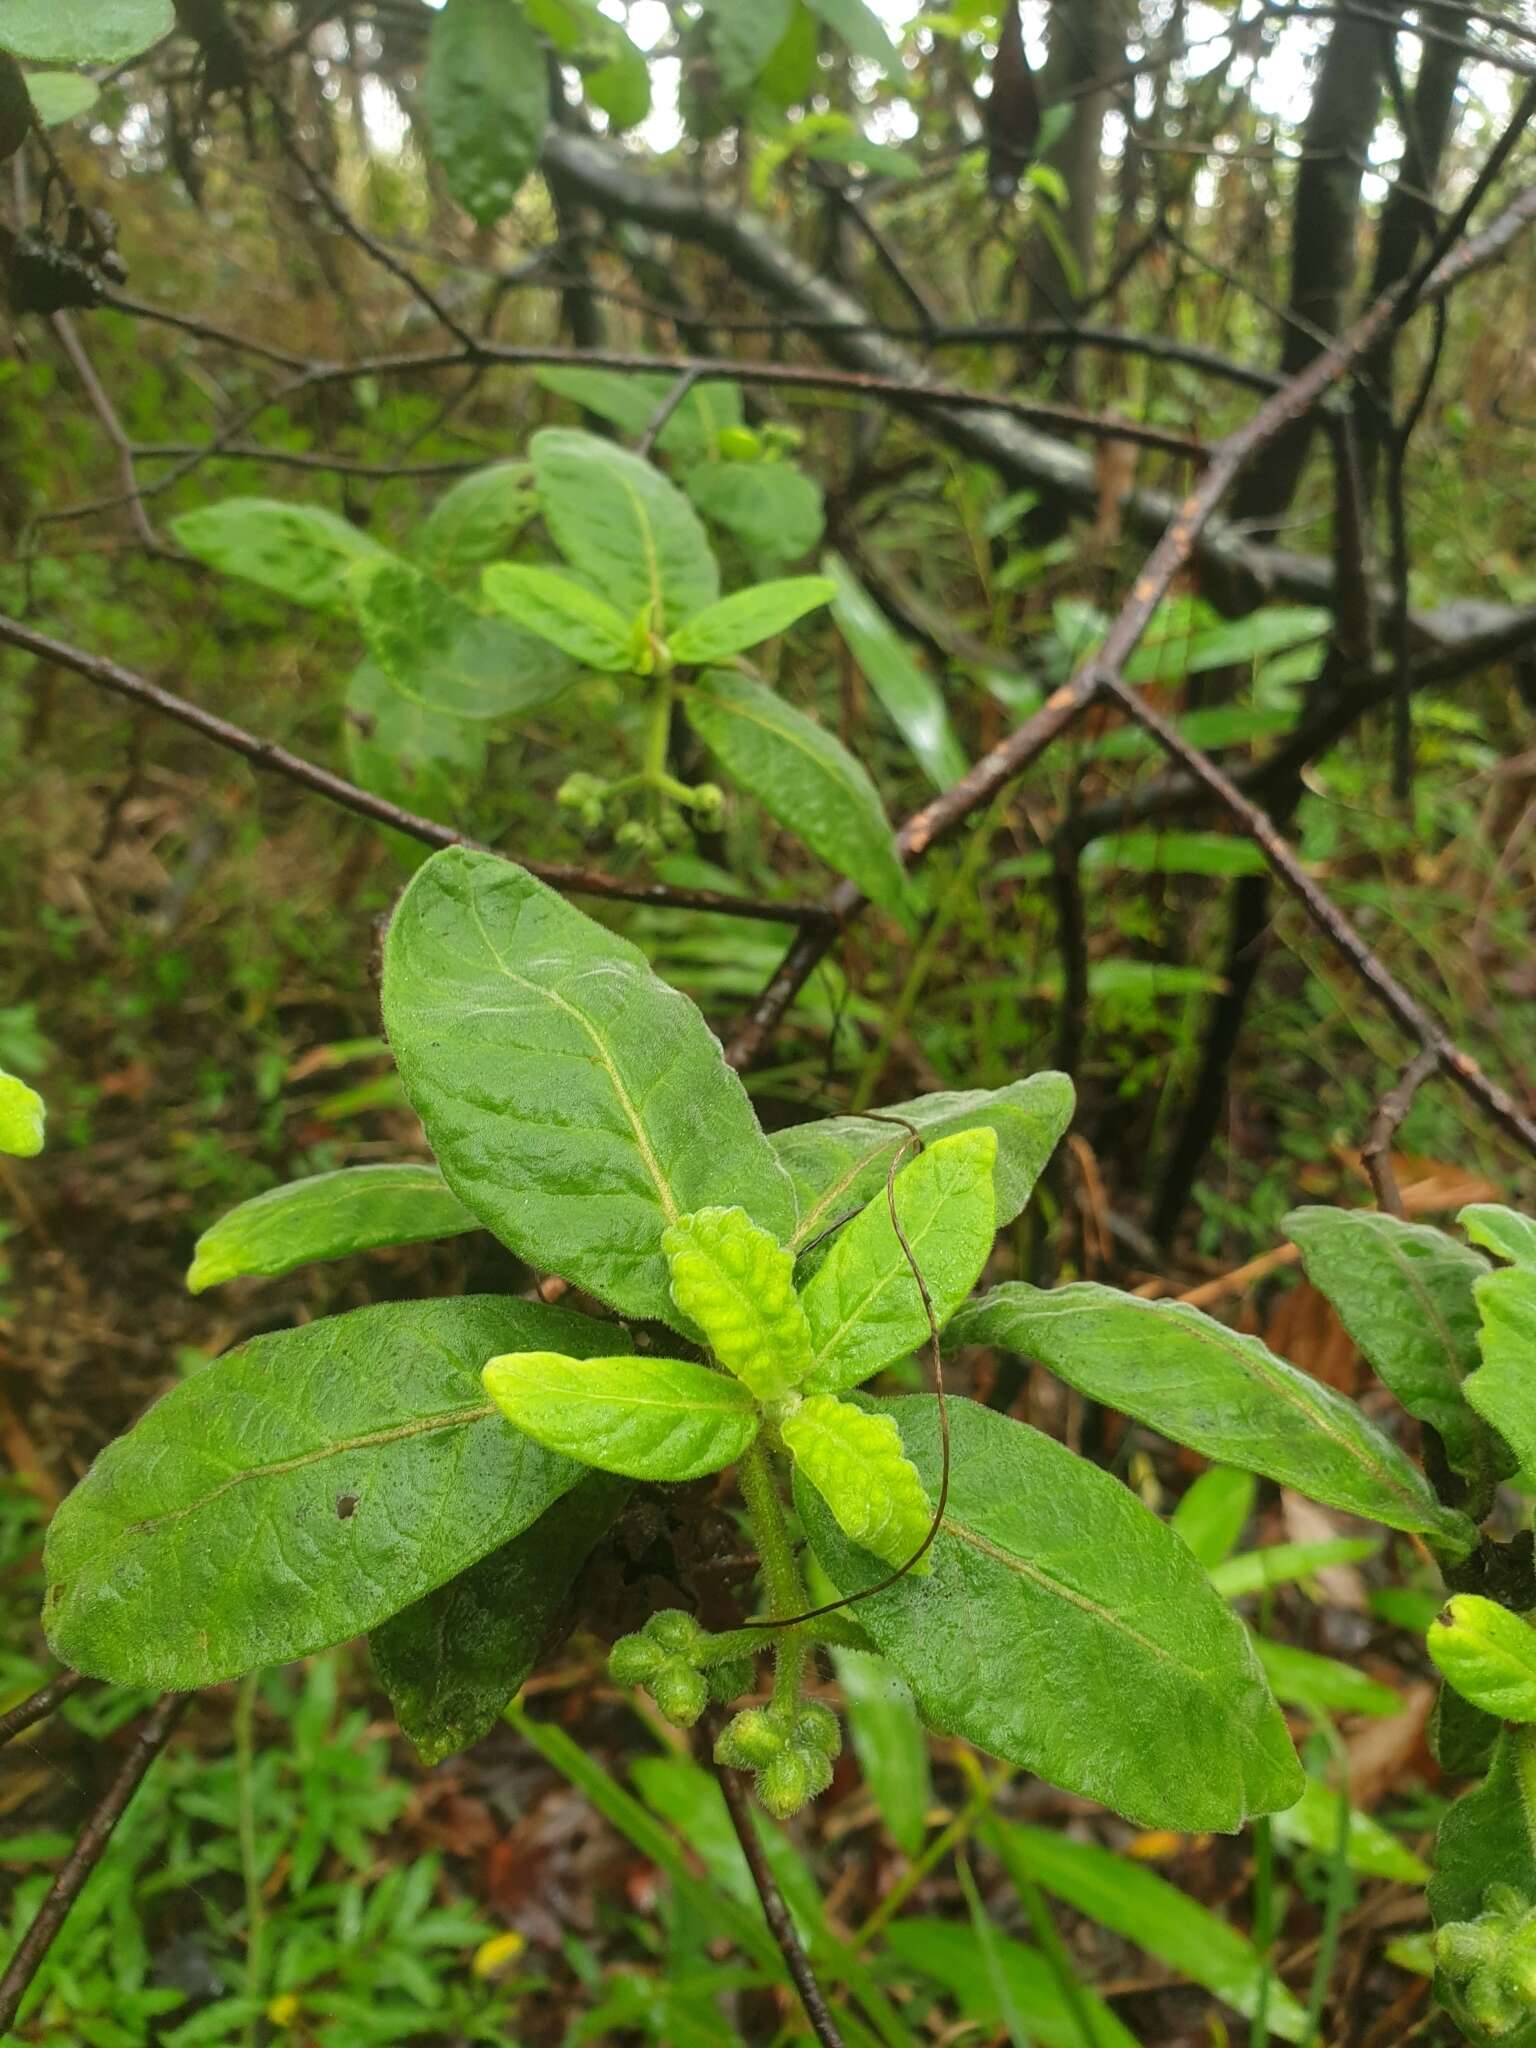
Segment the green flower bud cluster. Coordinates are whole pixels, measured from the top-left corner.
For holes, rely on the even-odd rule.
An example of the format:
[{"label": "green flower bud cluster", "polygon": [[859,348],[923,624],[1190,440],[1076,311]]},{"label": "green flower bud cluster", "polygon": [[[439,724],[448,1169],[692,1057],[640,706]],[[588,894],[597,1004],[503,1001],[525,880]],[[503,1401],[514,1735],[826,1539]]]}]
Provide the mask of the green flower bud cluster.
[{"label": "green flower bud cluster", "polygon": [[605,805],[610,791],[610,784],[603,778],[584,772],[578,772],[568,777],[556,793],[557,805],[575,811],[582,825],[589,831],[595,831],[602,826]]},{"label": "green flower bud cluster", "polygon": [[[687,843],[692,833],[685,812],[704,830],[717,830],[724,813],[725,793],[716,783],[703,783],[689,789],[669,781],[665,788],[654,791],[655,809],[653,818],[624,817],[614,828],[614,842],[654,857]],[[585,772],[569,775],[556,792],[557,805],[574,813],[586,833],[597,833],[610,821],[609,813],[622,806],[622,796],[644,780],[640,776],[617,784]]]},{"label": "green flower bud cluster", "polygon": [[715,1761],[728,1767],[753,1770],[757,1797],[767,1812],[777,1819],[787,1820],[831,1784],[833,1761],[841,1751],[842,1737],[836,1717],[823,1704],[802,1700],[789,1709],[776,1706],[747,1708],[733,1716],[719,1736],[714,1751]]},{"label": "green flower bud cluster", "polygon": [[692,1616],[680,1610],[664,1610],[653,1615],[642,1630],[619,1639],[609,1655],[609,1672],[615,1683],[645,1687],[662,1714],[676,1726],[693,1727],[711,1699],[723,1704],[752,1689],[756,1675],[750,1656],[709,1657],[714,1638]]},{"label": "green flower bud cluster", "polygon": [[1473,1920],[1445,1924],[1435,1936],[1435,1958],[1440,1971],[1457,1992],[1459,2002],[1472,2022],[1490,2038],[1499,2039],[1536,2017],[1536,1904],[1509,1885],[1492,1885],[1485,1891],[1483,1912]]}]

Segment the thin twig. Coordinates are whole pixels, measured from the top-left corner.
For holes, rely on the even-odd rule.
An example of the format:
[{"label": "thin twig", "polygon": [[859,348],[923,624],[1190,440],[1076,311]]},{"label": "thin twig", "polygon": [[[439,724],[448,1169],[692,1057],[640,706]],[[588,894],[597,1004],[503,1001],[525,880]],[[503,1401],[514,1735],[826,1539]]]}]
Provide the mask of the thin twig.
[{"label": "thin twig", "polygon": [[164,1693],[130,1741],[128,1754],[103,1799],[96,1806],[18,1945],[0,1981],[0,2037],[10,2031],[28,1989],[87,1880],[105,1853],[116,1825],[189,1704],[192,1694]]},{"label": "thin twig", "polygon": [[670,388],[652,414],[635,445],[635,453],[644,458],[649,457],[660,434],[698,381],[698,371],[686,367],[678,375]]},{"label": "thin twig", "polygon": [[1392,1145],[1421,1085],[1439,1068],[1439,1057],[1434,1047],[1426,1044],[1414,1057],[1393,1087],[1380,1100],[1361,1151],[1361,1163],[1371,1182],[1380,1210],[1401,1220],[1406,1213],[1391,1157]]},{"label": "thin twig", "polygon": [[165,551],[149,520],[135,470],[134,450],[108,393],[103,386],[67,312],[55,312],[51,317],[52,327],[81,384],[94,413],[117,454],[124,495],[136,534],[145,547],[157,553]]},{"label": "thin twig", "polygon": [[66,1670],[59,1673],[27,1698],[0,1715],[0,1746],[50,1716],[60,1704],[77,1690],[85,1681],[79,1672]]}]

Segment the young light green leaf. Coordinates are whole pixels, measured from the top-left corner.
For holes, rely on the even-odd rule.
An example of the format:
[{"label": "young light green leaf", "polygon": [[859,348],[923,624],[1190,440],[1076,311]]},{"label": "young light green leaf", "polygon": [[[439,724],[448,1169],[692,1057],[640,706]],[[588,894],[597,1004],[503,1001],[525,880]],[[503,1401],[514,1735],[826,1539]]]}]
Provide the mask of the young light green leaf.
[{"label": "young light green leaf", "polygon": [[1536,1723],[1536,1629],[1518,1615],[1481,1595],[1459,1594],[1450,1598],[1444,1611],[1426,1633],[1429,1654],[1449,1684],[1465,1699],[1486,1713],[1506,1722]]},{"label": "young light green leaf", "polygon": [[[859,1620],[911,1685],[926,1722],[1142,1823],[1184,1830],[1234,1830],[1246,1816],[1288,1806],[1302,1787],[1300,1768],[1244,1631],[1182,1542],[1118,1481],[1027,1426],[962,1399],[950,1398],[951,1491],[930,1579],[904,1578],[860,1603]],[[844,1595],[876,1584],[886,1567],[848,1542],[811,1488],[797,1484],[796,1496],[814,1552]],[[936,1400],[923,1396],[863,1404],[893,1417],[927,1491],[936,1498],[942,1458]]]},{"label": "young light green leaf", "polygon": [[1482,1363],[1463,1384],[1467,1400],[1509,1446],[1520,1470],[1536,1470],[1536,1381],[1531,1374],[1531,1362],[1536,1353],[1536,1266],[1511,1265],[1485,1275],[1474,1283],[1474,1296],[1480,1319],[1479,1346]]},{"label": "young light green leaf", "polygon": [[516,866],[488,855],[451,848],[423,864],[397,907],[384,949],[383,1000],[386,1025],[406,1089],[450,1187],[512,1249],[631,1315],[676,1321],[662,1239],[665,1229],[699,1208],[737,1205],[781,1242],[795,1229],[795,1197],[738,1080],[694,1005],[656,978],[638,949],[594,923]]},{"label": "young light green leaf", "polygon": [[350,605],[348,577],[356,563],[391,559],[387,550],[349,522],[317,506],[251,497],[235,497],[173,517],[169,524],[175,539],[190,553],[221,572],[235,575],[275,592],[302,606],[345,611]]},{"label": "young light green leaf", "polygon": [[613,605],[570,577],[553,570],[531,565],[496,563],[486,569],[482,580],[485,597],[495,608],[587,668],[607,672],[623,672],[633,669],[635,657],[631,624]]},{"label": "young light green leaf", "polygon": [[477,1218],[456,1199],[435,1167],[405,1163],[347,1168],[285,1184],[241,1204],[214,1223],[197,1241],[186,1284],[194,1295],[241,1276],[278,1276],[306,1263],[334,1259],[367,1250],[459,1235],[480,1227]]},{"label": "young light green leaf", "polygon": [[0,10],[0,48],[24,59],[51,65],[116,64],[141,54],[175,27],[173,0],[8,0]]},{"label": "young light green leaf", "polygon": [[401,1728],[429,1767],[473,1744],[494,1725],[548,1646],[548,1636],[587,1557],[609,1528],[629,1496],[629,1486],[608,1474],[591,1473],[553,1504],[523,1533],[371,1631],[369,1641],[374,1667],[394,1707]]},{"label": "young light green leaf", "polygon": [[1069,1384],[1211,1458],[1272,1478],[1329,1505],[1399,1528],[1421,1532],[1457,1556],[1469,1551],[1476,1534],[1464,1516],[1441,1505],[1416,1467],[1345,1398],[1279,1359],[1258,1338],[1235,1332],[1186,1304],[1149,1302],[1094,1283],[1078,1283],[1048,1292],[1017,1282],[997,1289],[962,1314],[951,1333],[957,1342],[992,1343],[1043,1364]]},{"label": "young light green leaf", "polygon": [[34,72],[26,74],[26,88],[39,121],[45,126],[57,126],[76,118],[91,108],[101,94],[94,80],[72,72]]},{"label": "young light green leaf", "polygon": [[838,1117],[797,1125],[776,1134],[771,1141],[794,1183],[800,1206],[800,1223],[793,1243],[800,1249],[850,1212],[863,1206],[884,1186],[889,1159],[907,1142],[903,1123],[915,1124],[927,1142],[968,1129],[991,1128],[999,1143],[993,1172],[997,1228],[1005,1228],[1023,1210],[1047,1161],[1072,1117],[1075,1099],[1070,1078],[1047,1070],[993,1091],[938,1092],[892,1105],[881,1113],[896,1123],[855,1116]]},{"label": "young light green leaf", "polygon": [[839,628],[874,693],[937,789],[947,788],[965,773],[968,761],[951,727],[942,693],[839,556],[829,552],[821,565],[834,582],[833,613]]},{"label": "young light green leaf", "polygon": [[500,1296],[381,1304],[253,1340],[184,1380],[102,1453],[56,1514],[47,1535],[45,1630],[57,1656],[88,1675],[161,1689],[193,1689],[311,1653],[373,1627],[528,1527],[583,1471],[507,1428],[482,1389],[479,1370],[491,1352],[549,1343],[577,1355],[612,1346],[616,1331],[578,1315]]},{"label": "young light green leaf", "polygon": [[727,530],[739,541],[752,560],[765,563],[791,562],[802,558],[820,542],[826,522],[821,488],[803,471],[789,463],[711,460],[689,470],[684,479],[686,491],[704,517]]},{"label": "young light green leaf", "polygon": [[549,91],[543,52],[520,7],[503,0],[450,0],[431,26],[423,99],[437,156],[454,197],[481,227],[491,226],[509,211],[525,178],[536,163],[549,117]]},{"label": "young light green leaf", "polygon": [[356,565],[348,577],[354,605],[370,654],[404,696],[415,699],[431,712],[466,719],[490,719],[541,706],[562,692],[573,678],[569,663],[551,650],[547,638],[523,631],[506,619],[481,617],[407,563],[387,558]]},{"label": "young light green leaf", "polygon": [[1403,1711],[1403,1697],[1389,1685],[1382,1684],[1349,1664],[1257,1635],[1254,1647],[1276,1697],[1284,1703],[1299,1706],[1320,1717],[1331,1713],[1356,1714],[1385,1718]]},{"label": "young light green leaf", "polygon": [[[933,1508],[917,1471],[903,1451],[895,1421],[888,1415],[871,1414],[831,1395],[811,1395],[781,1421],[780,1432],[797,1470],[824,1500],[841,1530],[851,1541],[893,1567],[904,1565],[917,1551],[931,1527]],[[912,1568],[913,1575],[927,1575],[932,1567],[926,1554]]]},{"label": "young light green leaf", "polygon": [[1171,1525],[1208,1571],[1220,1564],[1232,1553],[1253,1510],[1257,1484],[1252,1474],[1219,1466],[1200,1474],[1186,1491],[1171,1518]]},{"label": "young light green leaf", "polygon": [[486,1390],[508,1422],[544,1447],[602,1470],[637,1479],[679,1481],[696,1478],[735,1462],[755,1437],[759,1424],[750,1394],[739,1382],[687,1361],[653,1357],[571,1358],[548,1352],[524,1352],[493,1358],[482,1374]]},{"label": "young light green leaf", "polygon": [[537,512],[533,471],[529,462],[497,462],[464,477],[440,497],[417,531],[416,545],[429,570],[450,578],[463,575],[503,556],[514,538]]},{"label": "young light green leaf", "polygon": [[714,602],[719,593],[719,571],[703,528],[689,501],[647,461],[592,434],[572,429],[545,429],[530,442],[542,514],[557,547],[574,570],[593,581],[627,619],[648,611],[654,628],[663,632]]},{"label": "young light green leaf", "polygon": [[1428,1904],[1436,1926],[1473,1919],[1482,1909],[1489,1886],[1506,1885],[1528,1898],[1536,1898],[1536,1727],[1520,1725],[1500,1730],[1486,1781],[1457,1800],[1440,1823],[1434,1850],[1434,1868],[1428,1884]]},{"label": "young light green leaf", "polygon": [[1475,1281],[1488,1271],[1486,1262],[1444,1232],[1375,1212],[1308,1207],[1290,1212],[1282,1225],[1300,1249],[1308,1277],[1333,1305],[1350,1336],[1378,1376],[1410,1413],[1436,1429],[1456,1470],[1467,1473],[1483,1470],[1494,1453],[1485,1426],[1464,1400],[1463,1383],[1478,1365]]},{"label": "young light green leaf", "polygon": [[833,1648],[831,1653],[834,1670],[844,1697],[849,1734],[865,1778],[893,1841],[910,1858],[922,1847],[933,1796],[927,1742],[909,1687],[885,1658],[863,1650]]},{"label": "young light green leaf", "polygon": [[1153,1871],[1094,1843],[1073,1840],[1062,1832],[1016,1822],[993,1821],[984,1836],[1014,1878],[1032,1881],[1092,1922],[1109,1929],[1192,1982],[1200,1985],[1247,2018],[1266,2000],[1269,2030],[1280,2039],[1299,2042],[1308,2036],[1307,2014],[1296,1999],[1268,1973],[1265,1959],[1246,1936]]},{"label": "young light green leaf", "polygon": [[43,1151],[46,1111],[43,1099],[24,1082],[0,1069],[0,1152],[23,1158],[33,1157]]},{"label": "young light green leaf", "polygon": [[1234,1554],[1209,1570],[1212,1585],[1227,1599],[1234,1600],[1282,1585],[1303,1581],[1331,1568],[1359,1563],[1376,1555],[1381,1547],[1379,1539],[1364,1537],[1341,1537],[1308,1542],[1281,1543]]},{"label": "young light green leaf", "polygon": [[[487,742],[483,724],[445,714],[401,690],[377,663],[365,660],[354,671],[348,685],[345,709],[346,744],[350,773],[359,784],[415,813],[456,825],[463,818],[465,803],[486,772]],[[420,844],[394,835],[419,859]]]},{"label": "young light green leaf", "polygon": [[[1351,1808],[1348,1815],[1345,1861],[1355,1873],[1422,1888],[1430,1874],[1424,1862],[1389,1830],[1366,1813]],[[1273,1829],[1278,1840],[1304,1847],[1331,1859],[1338,1843],[1343,1795],[1315,1779],[1309,1779],[1297,1804],[1274,1816]]]},{"label": "young light green leaf", "polygon": [[779,1400],[803,1381],[813,1364],[809,1327],[794,1287],[794,1256],[738,1208],[709,1208],[685,1217],[667,1230],[661,1242],[668,1261],[672,1297],[685,1319],[700,1330],[719,1362],[762,1401]]},{"label": "young light green leaf", "polygon": [[906,882],[881,800],[866,771],[833,735],[760,683],[726,670],[707,670],[679,691],[690,722],[735,781],[752,791],[768,811],[837,872],[847,875],[871,900],[901,918],[908,915]]},{"label": "young light green leaf", "polygon": [[717,601],[685,622],[671,637],[670,650],[675,660],[685,664],[701,664],[716,661],[782,633],[805,614],[829,601],[836,587],[826,577],[804,576],[757,584]]},{"label": "young light green leaf", "polygon": [[1463,1208],[1456,1219],[1472,1242],[1491,1252],[1498,1258],[1518,1266],[1536,1269],[1536,1222],[1503,1205],[1491,1204],[1476,1204]]},{"label": "young light green leaf", "polygon": [[[805,1288],[802,1299],[812,1338],[813,1366],[806,1384],[816,1392],[835,1392],[854,1386],[929,1339],[929,1320],[912,1267],[892,1225],[884,1186],[833,1241],[832,1249]],[[996,1134],[983,1124],[935,1140],[894,1178],[896,1214],[941,1329],[970,1291],[986,1261],[997,1230],[992,1174],[997,1152]]]}]

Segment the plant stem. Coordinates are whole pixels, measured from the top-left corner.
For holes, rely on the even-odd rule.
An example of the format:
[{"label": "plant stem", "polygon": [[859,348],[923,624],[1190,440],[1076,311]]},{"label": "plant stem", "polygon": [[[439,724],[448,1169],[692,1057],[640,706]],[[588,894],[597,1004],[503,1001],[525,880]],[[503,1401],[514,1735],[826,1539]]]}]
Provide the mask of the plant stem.
[{"label": "plant stem", "polygon": [[658,787],[668,781],[667,762],[670,738],[673,691],[670,680],[663,678],[657,682],[652,699],[644,753],[643,776],[648,784]]},{"label": "plant stem", "polygon": [[[764,1584],[770,1610],[785,1615],[800,1614],[811,1604],[795,1554],[774,1470],[760,1443],[750,1446],[739,1467],[741,1489],[763,1569]],[[802,1628],[783,1629],[775,1638],[775,1671],[772,1705],[786,1713],[792,1711],[798,1698],[809,1644]]]}]

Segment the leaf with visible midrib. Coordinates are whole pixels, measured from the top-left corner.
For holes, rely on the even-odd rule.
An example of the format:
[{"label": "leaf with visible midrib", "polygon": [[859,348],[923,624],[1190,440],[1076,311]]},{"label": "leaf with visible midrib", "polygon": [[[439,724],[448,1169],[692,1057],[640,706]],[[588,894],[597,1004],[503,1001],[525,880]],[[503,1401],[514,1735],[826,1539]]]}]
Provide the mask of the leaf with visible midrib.
[{"label": "leaf with visible midrib", "polygon": [[1046,1291],[1011,1282],[962,1311],[951,1328],[951,1341],[998,1345],[1041,1364],[1084,1393],[1217,1461],[1270,1477],[1324,1503],[1402,1529],[1421,1532],[1462,1555],[1476,1538],[1468,1519],[1439,1503],[1421,1473],[1351,1402],[1278,1358],[1256,1337],[1244,1335],[1181,1303],[1152,1303],[1091,1282]]},{"label": "leaf with visible midrib", "polygon": [[512,1347],[554,1344],[573,1354],[612,1349],[621,1333],[570,1312],[496,1296],[380,1305],[257,1339],[203,1368],[157,1402],[131,1431],[108,1447],[59,1509],[47,1534],[45,1631],[56,1655],[76,1669],[121,1683],[175,1689],[196,1688],[314,1652],[375,1626],[522,1530],[581,1476],[582,1468],[510,1430],[486,1397],[479,1374],[487,1356]]},{"label": "leaf with visible midrib", "polygon": [[836,587],[825,577],[808,576],[781,579],[748,587],[722,599],[687,620],[670,639],[673,659],[689,665],[716,661],[784,632],[804,615],[829,601]]},{"label": "leaf with visible midrib", "polygon": [[662,630],[713,603],[719,592],[719,571],[702,524],[682,493],[645,460],[596,436],[573,429],[547,429],[535,435],[530,444],[543,517],[561,554],[628,618],[649,609],[654,628]]},{"label": "leaf with visible midrib", "polygon": [[435,1167],[403,1163],[342,1169],[293,1182],[253,1198],[224,1215],[199,1238],[186,1282],[192,1294],[245,1275],[278,1276],[302,1264],[339,1258],[361,1251],[454,1236],[480,1227],[477,1218],[456,1199]]},{"label": "leaf with visible midrib", "polygon": [[656,978],[639,950],[588,919],[512,862],[452,848],[423,864],[398,905],[384,948],[383,1003],[386,1026],[407,1093],[423,1123],[447,1182],[472,1211],[513,1250],[629,1313],[678,1325],[661,1238],[668,1226],[698,1208],[738,1205],[782,1243],[795,1229],[794,1195],[740,1084],[694,1004]]},{"label": "leaf with visible midrib", "polygon": [[[1289,1739],[1243,1629],[1179,1539],[1118,1481],[1022,1423],[952,1397],[950,1496],[929,1580],[906,1578],[860,1602],[859,1620],[910,1684],[928,1723],[1149,1826],[1232,1831],[1247,1817],[1293,1804],[1304,1782]],[[884,1576],[887,1567],[848,1543],[811,1489],[800,1483],[795,1494],[814,1552],[840,1593],[858,1592]],[[930,1495],[937,1498],[941,1464],[938,1408],[931,1396],[861,1403],[893,1417]]]},{"label": "leaf with visible midrib", "polygon": [[375,1669],[394,1707],[400,1727],[429,1766],[473,1744],[493,1726],[546,1649],[548,1634],[589,1554],[613,1522],[631,1492],[626,1482],[593,1472],[560,1498],[520,1535],[370,1632],[369,1643]]},{"label": "leaf with visible midrib", "polygon": [[751,1395],[738,1381],[694,1362],[654,1356],[574,1359],[542,1350],[492,1358],[482,1374],[487,1393],[513,1426],[547,1447],[603,1470],[638,1479],[675,1482],[697,1478],[737,1461],[756,1435],[760,1424]]}]

